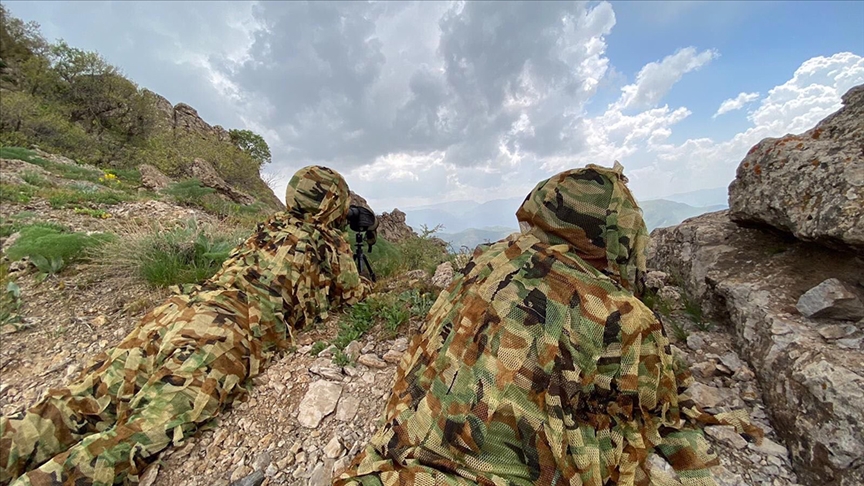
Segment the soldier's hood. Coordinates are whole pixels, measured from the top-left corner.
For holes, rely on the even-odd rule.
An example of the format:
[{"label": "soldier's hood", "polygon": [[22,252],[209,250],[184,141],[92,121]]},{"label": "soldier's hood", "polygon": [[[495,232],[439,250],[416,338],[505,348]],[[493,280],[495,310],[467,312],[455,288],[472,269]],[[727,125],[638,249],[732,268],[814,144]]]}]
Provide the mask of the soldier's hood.
[{"label": "soldier's hood", "polygon": [[286,190],[286,196],[285,200],[288,213],[296,218],[310,223],[334,227],[344,226],[350,205],[350,195],[348,185],[342,176],[334,170],[321,166],[308,166],[299,170],[291,179]]},{"label": "soldier's hood", "polygon": [[641,211],[626,184],[622,166],[616,161],[613,169],[590,164],[584,168],[565,171],[539,183],[528,195],[516,214],[523,232],[530,232],[545,242],[553,245],[565,243],[571,247],[573,252],[599,270],[613,277],[632,290],[637,271],[645,272],[645,249],[647,245],[648,235]]}]

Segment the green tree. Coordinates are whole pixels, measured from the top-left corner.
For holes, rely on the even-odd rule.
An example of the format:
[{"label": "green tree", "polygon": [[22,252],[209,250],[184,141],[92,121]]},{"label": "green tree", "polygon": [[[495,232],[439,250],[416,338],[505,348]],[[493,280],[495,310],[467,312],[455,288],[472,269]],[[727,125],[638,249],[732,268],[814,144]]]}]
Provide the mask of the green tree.
[{"label": "green tree", "polygon": [[32,22],[24,22],[10,15],[8,11],[4,6],[0,4],[0,67],[11,65],[17,65],[35,55],[46,55],[48,48],[48,43],[42,36],[39,30],[39,24]]},{"label": "green tree", "polygon": [[230,129],[229,133],[231,140],[239,149],[253,158],[258,164],[259,169],[266,163],[271,162],[271,153],[268,145],[264,138],[257,134],[249,130],[244,130]]}]

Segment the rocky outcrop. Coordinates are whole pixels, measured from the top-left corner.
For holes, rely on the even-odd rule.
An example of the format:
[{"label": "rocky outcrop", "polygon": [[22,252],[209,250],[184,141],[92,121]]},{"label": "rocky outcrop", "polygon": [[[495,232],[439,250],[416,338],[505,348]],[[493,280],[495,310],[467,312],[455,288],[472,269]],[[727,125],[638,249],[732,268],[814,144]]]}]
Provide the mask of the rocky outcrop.
[{"label": "rocky outcrop", "polygon": [[391,213],[384,212],[377,217],[379,222],[378,233],[388,241],[393,242],[398,242],[409,238],[418,236],[411,227],[406,224],[406,217],[405,213],[395,208]]},{"label": "rocky outcrop", "polygon": [[740,354],[750,362],[763,391],[763,397],[775,428],[788,446],[796,470],[803,483],[848,486],[864,484],[864,355],[862,348],[864,332],[848,322],[803,317],[795,306],[804,293],[828,279],[837,279],[848,287],[855,287],[864,273],[864,258],[851,252],[844,252],[797,240],[783,233],[739,226],[730,220],[727,210],[693,218],[676,227],[654,230],[649,251],[649,266],[663,271],[674,277],[690,297],[701,303],[705,315],[725,323],[735,336]]},{"label": "rocky outcrop", "polygon": [[159,191],[168,187],[173,181],[159,170],[159,169],[149,164],[141,164],[138,168],[141,175],[141,185],[148,189],[155,192]]},{"label": "rocky outcrop", "polygon": [[202,159],[196,158],[189,168],[191,176],[200,180],[203,186],[209,187],[214,189],[220,194],[239,204],[253,204],[256,200],[249,195],[232,187],[224,181],[210,163]]},{"label": "rocky outcrop", "polygon": [[851,247],[864,251],[864,85],[852,89],[842,97],[844,107],[804,134],[766,139],[753,147],[738,167],[735,181],[730,185],[729,199],[732,220],[740,222],[765,224],[790,232],[800,239],[828,244],[836,248]]}]

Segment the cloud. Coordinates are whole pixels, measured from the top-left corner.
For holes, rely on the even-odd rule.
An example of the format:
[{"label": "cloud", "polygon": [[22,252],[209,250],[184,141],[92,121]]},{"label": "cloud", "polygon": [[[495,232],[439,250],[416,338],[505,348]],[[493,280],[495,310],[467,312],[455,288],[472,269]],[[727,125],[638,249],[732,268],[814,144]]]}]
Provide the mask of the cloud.
[{"label": "cloud", "polygon": [[619,102],[621,109],[648,108],[656,106],[660,101],[681,78],[686,73],[700,68],[719,56],[719,52],[712,50],[706,50],[699,52],[693,47],[686,47],[666,57],[660,62],[652,62],[645,65],[637,75],[635,83],[624,87],[621,99]]},{"label": "cloud", "polygon": [[800,133],[814,127],[820,120],[842,107],[841,98],[851,87],[864,83],[864,57],[846,52],[826,56],[818,56],[803,62],[788,81],[769,90],[768,94],[748,116],[751,126],[726,140],[719,141],[708,138],[689,139],[678,145],[649,140],[645,144],[631,149],[632,156],[621,161],[626,164],[631,163],[637,166],[636,170],[630,171],[632,185],[642,198],[652,198],[683,191],[716,187],[730,183],[734,178],[735,170],[750,148],[764,138],[783,136],[790,133]]},{"label": "cloud", "polygon": [[758,92],[750,93],[741,92],[737,97],[724,100],[721,104],[717,111],[712,117],[713,118],[731,111],[739,110],[749,103],[758,99],[760,95]]}]

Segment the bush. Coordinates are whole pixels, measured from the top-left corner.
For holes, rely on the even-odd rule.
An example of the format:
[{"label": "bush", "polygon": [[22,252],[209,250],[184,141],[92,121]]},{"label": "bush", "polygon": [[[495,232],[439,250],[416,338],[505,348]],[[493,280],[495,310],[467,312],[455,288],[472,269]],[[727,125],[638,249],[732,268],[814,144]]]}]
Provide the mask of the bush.
[{"label": "bush", "polygon": [[146,228],[130,229],[116,242],[101,248],[101,261],[112,274],[136,275],[154,287],[167,287],[176,285],[201,283],[216,273],[237,243],[238,238],[212,227],[190,220],[175,228],[165,229],[153,226]]},{"label": "bush", "polygon": [[101,172],[70,164],[50,161],[38,156],[35,152],[18,147],[2,147],[0,150],[0,158],[15,159],[24,161],[39,166],[45,170],[65,179],[78,180],[82,180],[97,183],[102,175]]},{"label": "bush", "polygon": [[113,235],[105,234],[97,234],[89,235],[82,233],[70,232],[65,228],[58,225],[50,224],[34,224],[23,227],[19,230],[21,235],[8,250],[7,254],[10,260],[18,260],[24,257],[30,257],[40,270],[47,273],[57,273],[69,263],[86,259],[90,255],[86,252],[114,239]]}]

